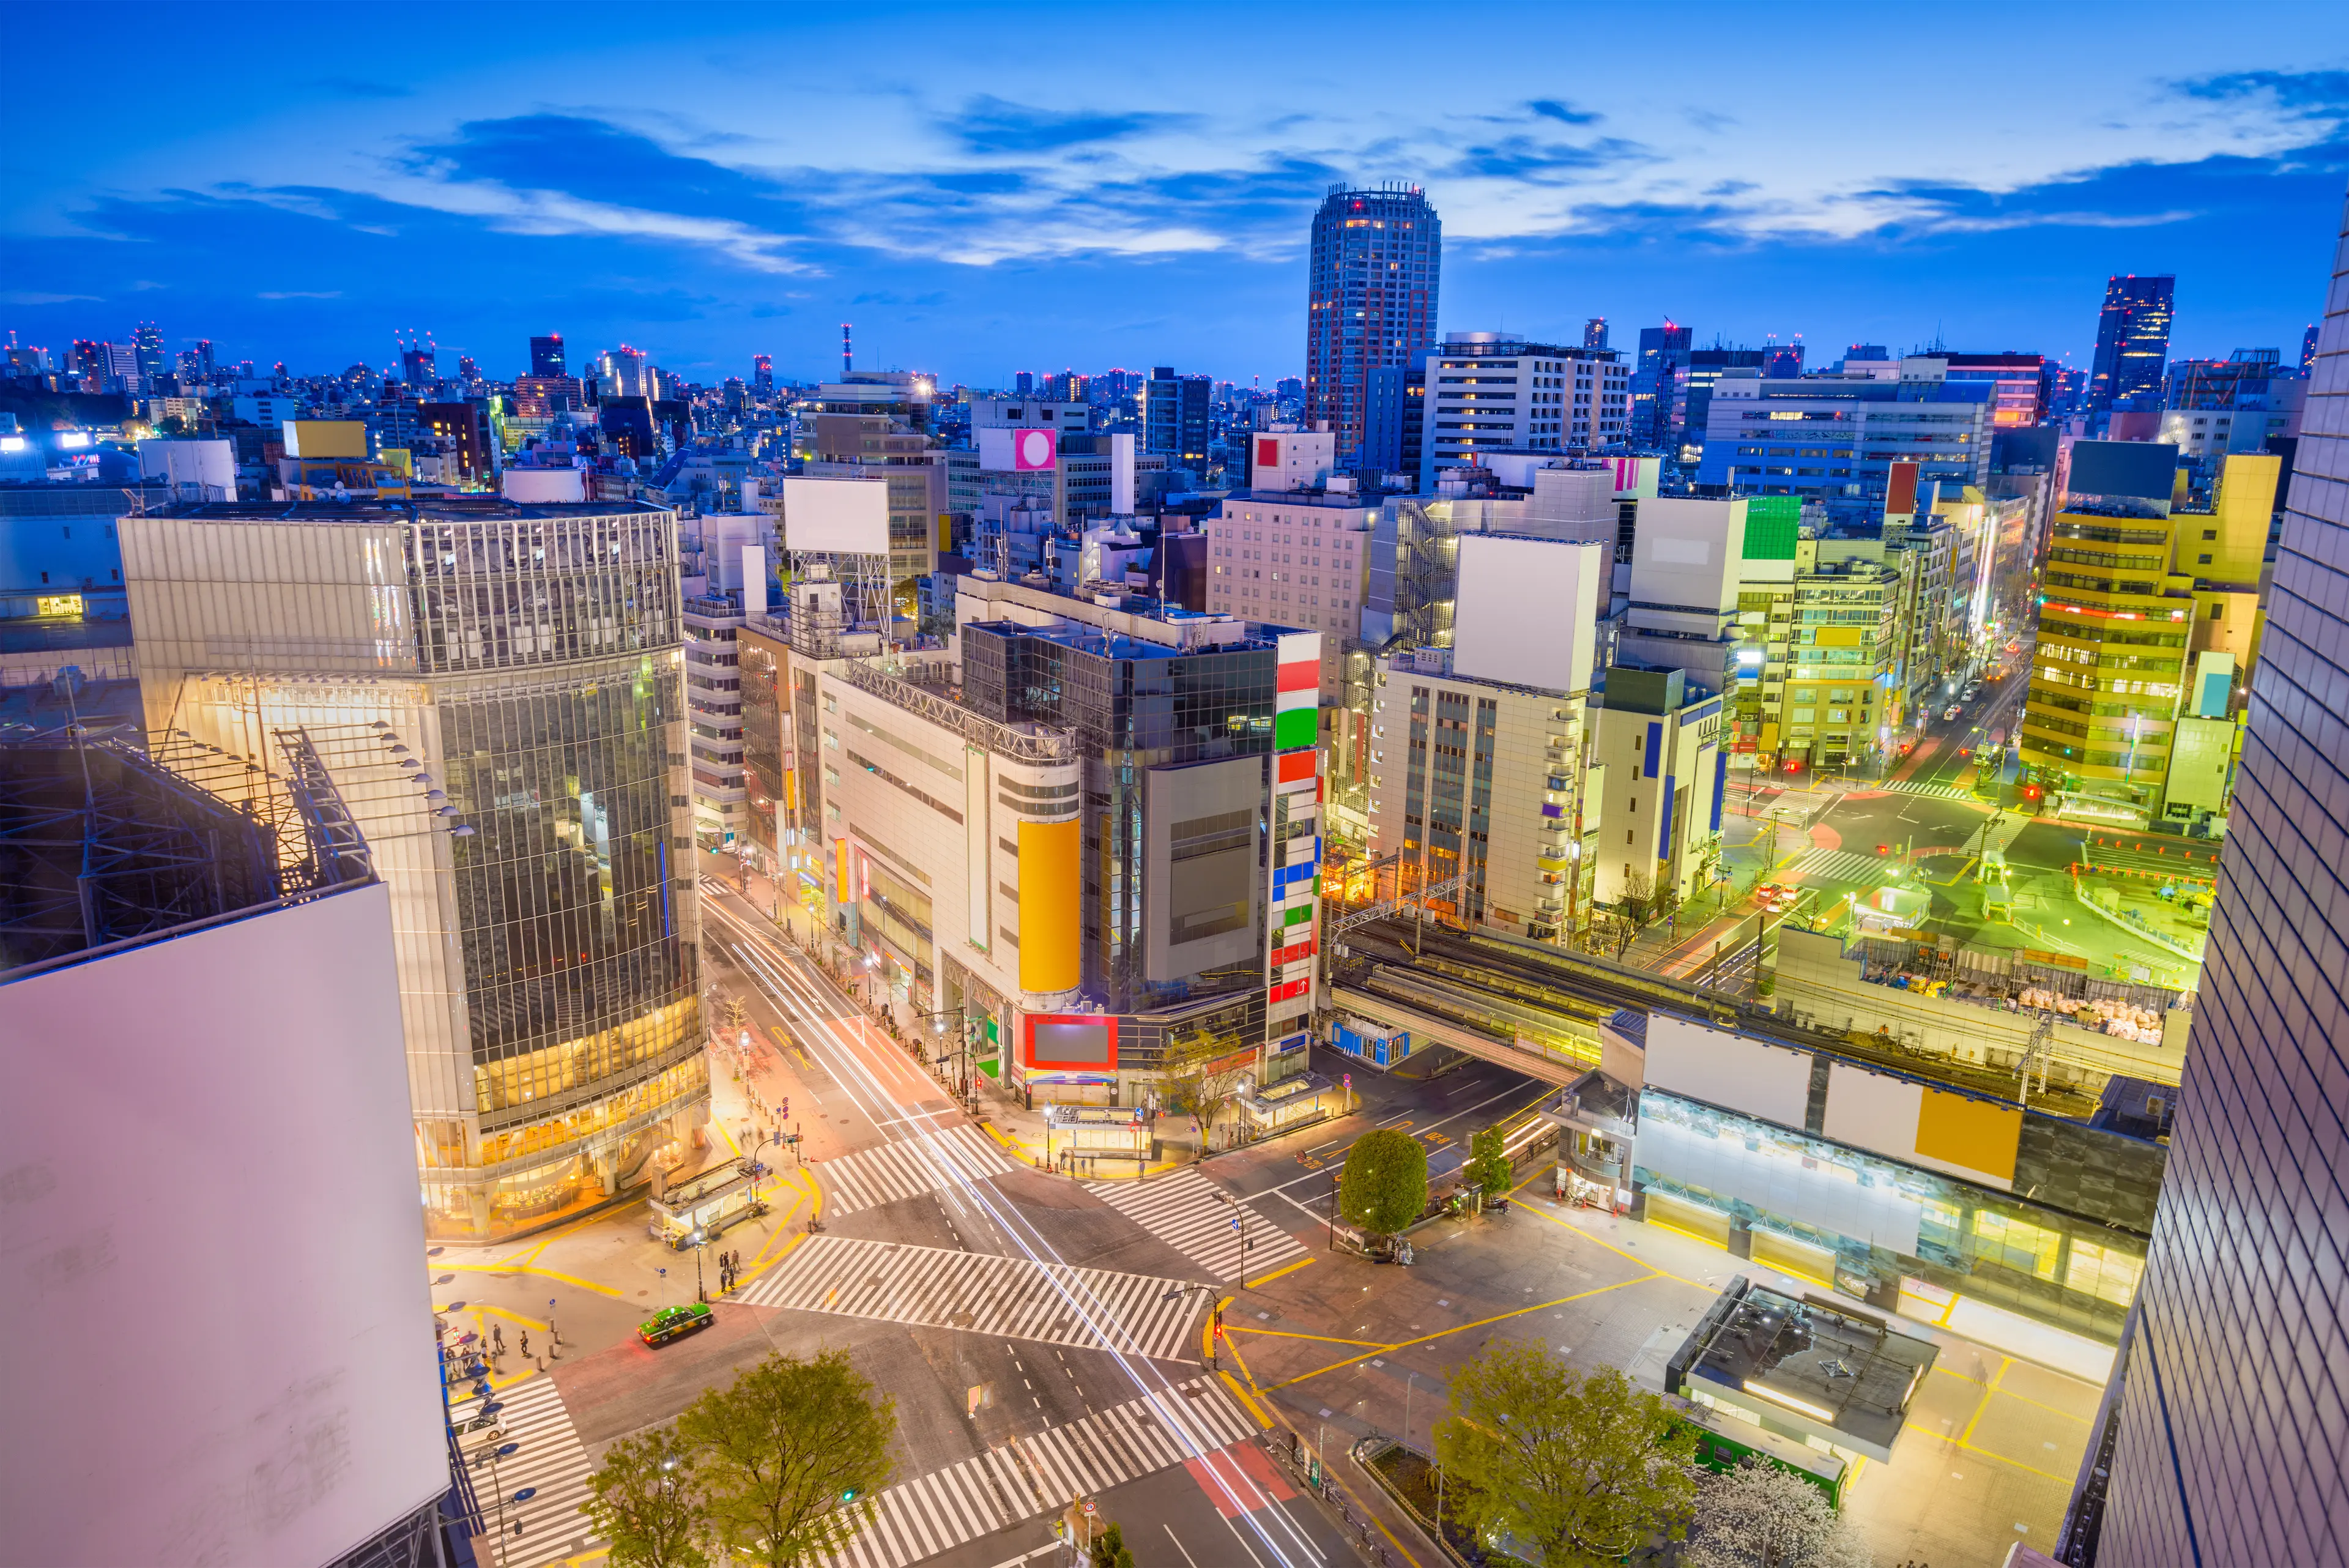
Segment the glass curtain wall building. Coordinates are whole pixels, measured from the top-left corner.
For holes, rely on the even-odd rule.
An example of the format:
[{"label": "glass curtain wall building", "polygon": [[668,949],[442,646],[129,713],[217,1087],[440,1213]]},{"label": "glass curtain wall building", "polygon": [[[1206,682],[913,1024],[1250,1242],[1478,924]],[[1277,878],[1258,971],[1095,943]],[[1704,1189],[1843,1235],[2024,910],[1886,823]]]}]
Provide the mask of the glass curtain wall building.
[{"label": "glass curtain wall building", "polygon": [[2067,1562],[2113,1564],[2311,1565],[2349,1563],[2349,1009],[2340,978],[2349,971],[2349,705],[2340,665],[2349,631],[2349,217],[2345,219],[2274,572],[2266,635],[2250,697],[2248,726],[2164,1187],[2141,1293],[2064,1545]]},{"label": "glass curtain wall building", "polygon": [[1336,465],[1342,471],[1363,465],[1374,369],[1407,368],[1434,342],[1440,282],[1441,222],[1423,192],[1413,185],[1389,183],[1371,190],[1332,186],[1313,220],[1309,260],[1305,419],[1309,426],[1324,420],[1336,436]]},{"label": "glass curtain wall building", "polygon": [[642,504],[528,506],[484,499],[419,506],[197,504],[122,521],[149,730],[257,761],[275,727],[306,726],[372,845],[392,893],[411,1106],[429,1231],[450,1238],[501,1235],[594,1204],[678,1155],[708,1106],[695,975],[698,925],[683,763],[679,590],[675,514]]},{"label": "glass curtain wall building", "polygon": [[2175,280],[2172,275],[2125,275],[2109,277],[2106,297],[2101,313],[2088,389],[2091,408],[2129,407],[2139,397],[2159,398],[2166,379]]}]

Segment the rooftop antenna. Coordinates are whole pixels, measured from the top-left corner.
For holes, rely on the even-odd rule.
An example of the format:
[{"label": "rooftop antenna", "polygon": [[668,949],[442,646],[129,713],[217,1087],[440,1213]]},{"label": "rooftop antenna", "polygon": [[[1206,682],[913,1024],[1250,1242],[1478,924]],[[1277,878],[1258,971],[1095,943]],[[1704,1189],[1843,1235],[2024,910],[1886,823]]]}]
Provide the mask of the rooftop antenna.
[{"label": "rooftop antenna", "polygon": [[853,368],[853,358],[851,330],[851,324],[844,321],[842,325],[842,354],[843,380],[851,374]]}]

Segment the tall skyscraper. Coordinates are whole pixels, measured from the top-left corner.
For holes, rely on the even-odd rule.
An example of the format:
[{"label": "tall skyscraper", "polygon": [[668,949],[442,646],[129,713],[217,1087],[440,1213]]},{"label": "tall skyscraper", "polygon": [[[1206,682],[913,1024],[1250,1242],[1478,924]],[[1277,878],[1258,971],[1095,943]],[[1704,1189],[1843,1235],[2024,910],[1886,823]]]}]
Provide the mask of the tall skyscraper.
[{"label": "tall skyscraper", "polygon": [[753,358],[753,376],[751,385],[755,391],[762,394],[771,392],[774,385],[771,355],[760,354]]},{"label": "tall skyscraper", "polygon": [[2159,397],[2167,367],[2175,281],[2174,275],[2121,275],[2109,277],[2090,375],[2089,398],[2093,408],[2126,407],[2137,396]]},{"label": "tall skyscraper", "polygon": [[543,336],[534,336],[530,338],[531,375],[537,378],[562,377],[568,375],[563,337],[557,333]]},{"label": "tall skyscraper", "polygon": [[2298,364],[2302,374],[2305,376],[2311,372],[2320,339],[2320,326],[2312,323],[2304,331]]},{"label": "tall skyscraper", "polygon": [[133,334],[132,343],[138,374],[142,379],[150,381],[166,371],[168,365],[161,334],[157,325],[150,321],[140,323]]},{"label": "tall skyscraper", "polygon": [[1361,465],[1370,408],[1371,370],[1404,367],[1435,341],[1440,276],[1441,227],[1437,214],[1420,187],[1390,182],[1375,188],[1332,187],[1313,220],[1309,262],[1305,420],[1326,421],[1337,437],[1337,464],[1342,471]]},{"label": "tall skyscraper", "polygon": [[1582,347],[1592,349],[1603,349],[1609,346],[1609,327],[1607,318],[1602,316],[1587,318]]},{"label": "tall skyscraper", "polygon": [[2107,1398],[2110,1463],[2095,1442],[2062,1553],[2073,1563],[2313,1568],[2349,1563],[2349,1491],[2340,1457],[2349,1447],[2349,1091],[2341,1052],[2349,1036],[2349,714],[2333,651],[2349,642],[2349,620],[2333,587],[2349,569],[2349,213],[2345,215],[2274,574],[2266,634],[2250,696],[2247,732],[2158,1219],[2140,1293]]}]

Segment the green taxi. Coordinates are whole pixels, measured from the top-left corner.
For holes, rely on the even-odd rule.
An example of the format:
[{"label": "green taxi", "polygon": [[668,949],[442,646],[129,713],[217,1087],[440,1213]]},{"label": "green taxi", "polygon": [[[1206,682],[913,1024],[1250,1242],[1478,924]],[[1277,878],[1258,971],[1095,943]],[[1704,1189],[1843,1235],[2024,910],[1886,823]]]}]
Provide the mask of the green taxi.
[{"label": "green taxi", "polygon": [[709,1303],[698,1303],[666,1307],[638,1326],[639,1338],[648,1346],[657,1346],[709,1326],[714,1323],[714,1315]]}]

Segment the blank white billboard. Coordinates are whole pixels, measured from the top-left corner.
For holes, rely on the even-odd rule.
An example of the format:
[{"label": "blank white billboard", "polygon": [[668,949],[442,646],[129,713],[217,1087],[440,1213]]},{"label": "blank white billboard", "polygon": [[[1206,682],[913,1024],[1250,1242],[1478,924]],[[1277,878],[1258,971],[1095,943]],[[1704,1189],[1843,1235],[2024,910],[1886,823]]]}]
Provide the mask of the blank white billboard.
[{"label": "blank white billboard", "polygon": [[409,1514],[449,1486],[388,891],[375,884],[0,984],[0,1383],[16,1431],[0,1470],[0,1564],[321,1564]]},{"label": "blank white billboard", "polygon": [[889,551],[887,482],[879,478],[792,476],[782,478],[782,528],[784,547],[790,551],[886,555]]},{"label": "blank white billboard", "polygon": [[1739,1111],[1800,1131],[1805,1126],[1813,1062],[1811,1053],[1783,1047],[1661,1012],[1652,1012],[1648,1026],[1645,1069],[1647,1085],[1723,1108]]},{"label": "blank white billboard", "polygon": [[1592,670],[1602,554],[1598,545],[1469,534],[1458,537],[1458,569],[1453,668],[1459,676],[1564,692],[1588,691]]}]

